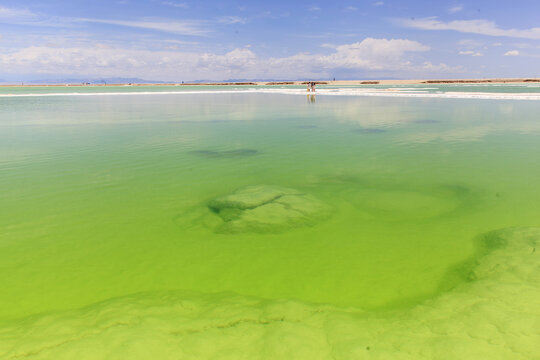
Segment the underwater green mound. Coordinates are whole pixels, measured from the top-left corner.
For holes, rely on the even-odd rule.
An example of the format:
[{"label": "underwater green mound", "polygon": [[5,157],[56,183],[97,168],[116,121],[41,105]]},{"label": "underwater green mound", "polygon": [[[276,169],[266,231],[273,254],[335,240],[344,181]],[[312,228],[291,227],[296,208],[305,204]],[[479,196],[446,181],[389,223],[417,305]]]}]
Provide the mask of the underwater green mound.
[{"label": "underwater green mound", "polygon": [[386,312],[367,312],[357,308],[342,308],[325,305],[315,305],[293,300],[271,300],[237,295],[233,293],[206,294],[177,291],[144,293],[113,299],[75,310],[36,316],[5,324],[0,329],[0,359],[60,360],[141,359],[306,359],[313,360],[390,359],[394,360],[463,359],[527,360],[540,358],[540,286],[540,269],[537,248],[540,244],[540,228],[511,228],[489,232],[478,237],[476,243],[478,250],[470,269],[475,275],[473,280],[461,283],[448,291],[411,308]]},{"label": "underwater green mound", "polygon": [[259,232],[279,232],[296,227],[313,225],[328,215],[328,210],[326,205],[317,199],[307,194],[294,189],[285,188],[274,186],[258,185],[260,186],[248,186],[237,190],[230,194],[211,200],[207,207],[222,220],[222,224],[217,224],[215,231],[222,233]]}]

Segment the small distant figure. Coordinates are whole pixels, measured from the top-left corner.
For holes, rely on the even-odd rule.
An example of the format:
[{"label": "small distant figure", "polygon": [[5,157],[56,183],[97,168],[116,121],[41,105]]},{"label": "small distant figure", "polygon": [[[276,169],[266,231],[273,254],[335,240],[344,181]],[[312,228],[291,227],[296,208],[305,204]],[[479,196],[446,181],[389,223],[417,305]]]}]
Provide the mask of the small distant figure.
[{"label": "small distant figure", "polygon": [[315,82],[310,82],[308,83],[307,84],[307,92],[315,92],[316,88],[315,90]]},{"label": "small distant figure", "polygon": [[337,79],[334,77],[333,80],[334,81]]}]

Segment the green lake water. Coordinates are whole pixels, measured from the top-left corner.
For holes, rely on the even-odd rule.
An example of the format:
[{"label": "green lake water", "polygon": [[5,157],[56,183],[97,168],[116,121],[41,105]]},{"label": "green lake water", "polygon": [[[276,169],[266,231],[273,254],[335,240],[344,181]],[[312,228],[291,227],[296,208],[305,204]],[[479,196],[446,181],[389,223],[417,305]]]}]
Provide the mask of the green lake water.
[{"label": "green lake water", "polygon": [[[496,358],[532,358],[540,356],[536,343],[540,336],[538,326],[539,267],[536,262],[506,282],[473,277],[492,255],[494,263],[505,263],[483,234],[506,228],[540,226],[540,105],[539,101],[399,98],[318,95],[314,100],[298,95],[224,92],[208,94],[0,97],[0,359],[128,359],[154,357],[164,359],[243,358],[336,359],[474,358],[463,354]],[[252,186],[262,189],[287,189],[316,202],[298,204],[301,216],[287,205],[246,225],[247,211],[231,222],[208,204]],[[458,319],[466,302],[480,296],[468,310],[486,304],[484,327]],[[497,300],[523,291],[522,319],[515,323],[510,310],[497,307]],[[459,334],[492,333],[493,338],[479,344],[468,338],[456,345],[450,333],[437,339],[459,322]],[[535,257],[537,233],[532,229],[524,253]],[[504,277],[517,267],[492,273]],[[513,257],[523,267],[529,261]],[[419,328],[431,329],[421,336]]]}]

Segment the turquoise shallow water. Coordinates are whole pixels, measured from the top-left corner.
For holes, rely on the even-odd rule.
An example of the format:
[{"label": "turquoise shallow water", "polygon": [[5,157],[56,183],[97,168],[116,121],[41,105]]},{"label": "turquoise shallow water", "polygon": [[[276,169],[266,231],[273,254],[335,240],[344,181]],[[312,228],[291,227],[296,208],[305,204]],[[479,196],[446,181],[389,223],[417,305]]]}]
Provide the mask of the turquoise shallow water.
[{"label": "turquoise shallow water", "polygon": [[539,225],[540,194],[535,181],[540,175],[538,101],[399,98],[318,95],[314,100],[303,95],[231,93],[225,87],[223,93],[96,96],[88,97],[67,96],[1,97],[0,130],[0,223],[0,358],[146,358],[151,354],[164,358],[450,358],[478,356],[526,358],[538,357],[539,281],[536,247],[539,231],[532,227]]}]

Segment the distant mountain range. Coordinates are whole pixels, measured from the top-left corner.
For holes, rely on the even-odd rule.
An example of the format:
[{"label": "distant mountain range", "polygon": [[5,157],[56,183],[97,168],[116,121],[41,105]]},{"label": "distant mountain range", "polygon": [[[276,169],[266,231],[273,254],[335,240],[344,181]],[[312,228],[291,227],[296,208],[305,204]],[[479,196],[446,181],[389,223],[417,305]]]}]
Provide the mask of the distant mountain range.
[{"label": "distant mountain range", "polygon": [[[93,85],[106,84],[157,84],[178,83],[182,83],[184,82],[173,81],[147,80],[139,78],[130,78],[113,77],[109,78],[75,78],[53,79],[46,79],[23,81],[12,81],[0,80],[0,84],[14,84],[18,85],[22,84],[29,85],[80,84],[89,84]],[[271,79],[237,79],[215,80],[209,80],[205,79],[190,81],[186,81],[186,83],[223,83],[246,82],[268,82],[291,81],[326,81],[331,80],[320,78],[316,79],[308,78],[300,78],[295,80]],[[395,80],[395,78],[383,78],[371,79],[365,78],[362,80]]]},{"label": "distant mountain range", "polygon": [[139,84],[152,83],[167,83],[163,81],[153,80],[146,80],[138,78],[118,78],[114,77],[112,78],[101,78],[97,79],[85,78],[77,78],[55,79],[37,80],[25,81],[24,84],[87,84],[126,84],[135,83]]}]

